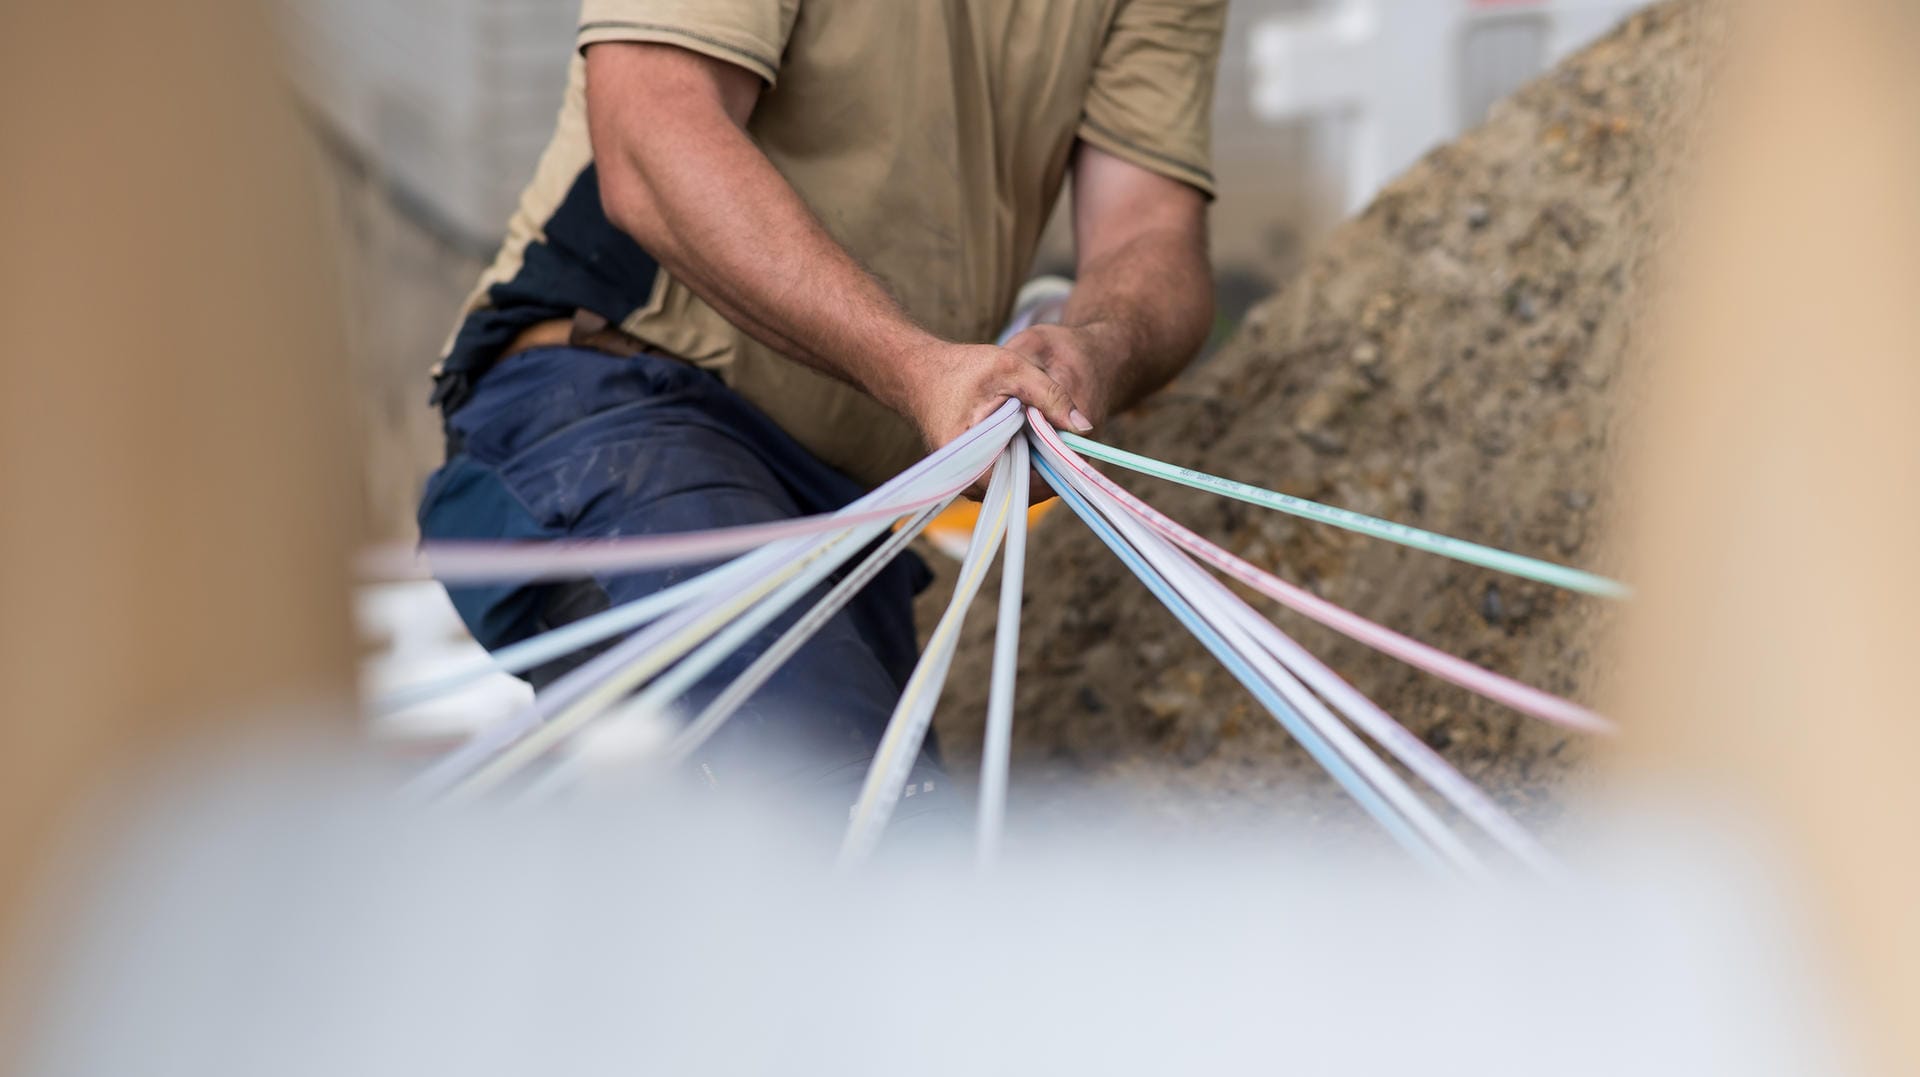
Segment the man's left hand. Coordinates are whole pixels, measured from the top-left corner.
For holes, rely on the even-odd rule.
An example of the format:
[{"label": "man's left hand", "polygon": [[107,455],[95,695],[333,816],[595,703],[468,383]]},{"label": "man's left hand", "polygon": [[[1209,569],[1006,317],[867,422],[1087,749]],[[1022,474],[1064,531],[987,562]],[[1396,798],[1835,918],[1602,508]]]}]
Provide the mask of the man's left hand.
[{"label": "man's left hand", "polygon": [[1098,321],[1075,326],[1048,324],[1034,325],[1012,336],[1004,347],[1030,358],[1064,389],[1091,422],[1098,425],[1108,417],[1115,374],[1124,369],[1131,350],[1123,327],[1112,321]]}]

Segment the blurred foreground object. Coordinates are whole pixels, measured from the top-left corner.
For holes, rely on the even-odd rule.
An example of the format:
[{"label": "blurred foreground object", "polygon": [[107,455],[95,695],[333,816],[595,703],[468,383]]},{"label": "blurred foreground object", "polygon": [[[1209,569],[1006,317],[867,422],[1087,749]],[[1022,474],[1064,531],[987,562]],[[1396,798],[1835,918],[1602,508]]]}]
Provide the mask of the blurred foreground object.
[{"label": "blurred foreground object", "polygon": [[8,327],[0,383],[0,715],[0,952],[14,952],[28,880],[103,777],[192,737],[351,701],[352,648],[344,583],[354,505],[333,274],[307,181],[310,177],[258,5],[214,0],[161,4],[10,4],[0,11],[0,111],[8,144],[0,180],[0,323]]},{"label": "blurred foreground object", "polygon": [[1920,70],[1920,13],[1910,4],[1881,0],[1812,4],[1758,4],[1728,76],[1725,121],[1684,221],[1686,243],[1668,299],[1668,329],[1652,360],[1645,436],[1626,487],[1637,513],[1631,574],[1641,595],[1624,640],[1625,696],[1609,702],[1631,735],[1619,769],[1760,808],[1759,824],[1798,857],[1799,882],[1825,909],[1828,941],[1838,944],[1855,1005],[1877,1035],[1883,1073],[1920,1074],[1920,860],[1913,855],[1920,797],[1913,771],[1920,749],[1911,671],[1920,647],[1920,571],[1913,540],[1920,518]]}]

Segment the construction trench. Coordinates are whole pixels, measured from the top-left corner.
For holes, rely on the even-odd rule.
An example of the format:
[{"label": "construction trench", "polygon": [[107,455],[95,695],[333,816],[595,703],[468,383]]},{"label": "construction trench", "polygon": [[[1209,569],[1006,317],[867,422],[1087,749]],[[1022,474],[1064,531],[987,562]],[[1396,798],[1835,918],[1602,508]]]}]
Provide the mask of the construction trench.
[{"label": "construction trench", "polygon": [[[1486,123],[1430,153],[1322,242],[1280,292],[1254,306],[1225,345],[1160,394],[1097,432],[1099,439],[1161,460],[1550,561],[1617,573],[1605,526],[1617,511],[1609,478],[1634,378],[1623,366],[1637,341],[1666,200],[1685,159],[1719,22],[1706,5],[1688,0],[1653,6],[1494,107]],[[1013,738],[1013,823],[1054,819],[1057,800],[1099,803],[1096,816],[1173,829],[1279,816],[1303,817],[1336,842],[1372,828],[1301,747],[1078,520],[1056,503],[1031,536]],[[1591,704],[1613,604],[1107,467],[1146,501],[1262,568],[1409,637],[1554,694]],[[1594,738],[1542,724],[1240,592],[1527,824],[1549,823],[1573,790]],[[376,276],[358,301],[377,335],[420,320],[422,306],[453,303],[468,271],[443,249],[382,221],[377,192],[345,207],[358,246],[404,266],[398,303]],[[389,501],[410,517],[417,472],[440,453],[438,431],[420,427],[416,354],[431,344],[418,333],[401,347],[400,375],[374,369],[369,491],[377,517]],[[1000,590],[996,565],[967,621],[935,722],[950,771],[965,785],[977,775]],[[923,643],[946,607],[958,564],[927,548],[938,578],[917,605]],[[442,277],[461,282],[441,297],[422,286]]]},{"label": "construction trench", "polygon": [[[1617,492],[1609,479],[1633,394],[1627,359],[1637,342],[1675,176],[1685,164],[1720,21],[1705,4],[1680,2],[1654,6],[1495,107],[1487,123],[1429,155],[1318,248],[1296,279],[1254,309],[1223,351],[1097,436],[1148,456],[1509,550],[1605,571],[1616,565],[1605,539]],[[1041,811],[1065,787],[1139,823],[1177,827],[1294,813],[1328,825],[1365,820],[1333,782],[1071,513],[1055,510],[1034,529],[1027,575],[1011,812]],[[1245,558],[1379,623],[1550,692],[1590,702],[1612,605],[1108,467],[1127,488]],[[1242,591],[1282,627],[1524,820],[1547,821],[1577,783],[1593,739],[1554,728],[1445,683]],[[978,756],[995,622],[985,607],[971,616],[936,724],[954,771],[969,774]],[[950,571],[921,602],[924,629],[944,607]]]}]

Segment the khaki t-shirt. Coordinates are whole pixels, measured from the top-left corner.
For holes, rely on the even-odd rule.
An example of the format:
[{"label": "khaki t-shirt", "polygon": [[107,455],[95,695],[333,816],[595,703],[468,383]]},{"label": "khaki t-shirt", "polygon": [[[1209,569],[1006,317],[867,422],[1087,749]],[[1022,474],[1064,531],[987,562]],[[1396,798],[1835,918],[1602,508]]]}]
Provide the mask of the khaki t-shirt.
[{"label": "khaki t-shirt", "polygon": [[[836,239],[928,330],[955,341],[988,341],[1009,314],[1079,139],[1210,194],[1209,116],[1226,0],[584,0],[579,46],[616,41],[669,43],[741,66],[768,83],[748,125],[749,134]],[[912,425],[858,390],[783,357],[735,328],[607,223],[599,207],[586,128],[582,61],[576,56],[557,129],[509,227],[508,239],[471,300],[447,360],[468,363],[530,323],[585,306],[660,350],[712,370],[822,459],[869,485],[882,481],[924,454]]]}]

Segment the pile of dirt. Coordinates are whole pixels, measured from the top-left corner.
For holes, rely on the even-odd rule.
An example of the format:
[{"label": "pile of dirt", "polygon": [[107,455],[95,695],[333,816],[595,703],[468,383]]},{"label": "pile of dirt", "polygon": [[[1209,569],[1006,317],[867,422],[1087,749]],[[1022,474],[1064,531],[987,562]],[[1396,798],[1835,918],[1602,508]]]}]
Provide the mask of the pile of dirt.
[{"label": "pile of dirt", "polygon": [[[1625,360],[1634,344],[1668,193],[1687,156],[1718,21],[1710,6],[1685,1],[1653,7],[1498,106],[1484,126],[1432,153],[1335,234],[1291,284],[1255,311],[1223,354],[1099,436],[1148,455],[1468,539],[1605,572],[1610,460],[1620,436]],[[1064,508],[1037,528],[1027,587],[1015,752],[1024,780],[1071,776],[1183,818],[1288,804],[1324,819],[1351,817],[1345,802],[1294,742]],[[1608,615],[1603,603],[1110,469],[1154,504],[1249,559],[1381,623],[1547,690],[1588,699]],[[1474,778],[1528,815],[1547,810],[1587,747],[1578,739],[1483,701],[1278,609],[1278,623]],[[941,733],[957,770],[976,760],[992,638],[991,588],[972,617],[941,713]]]}]

